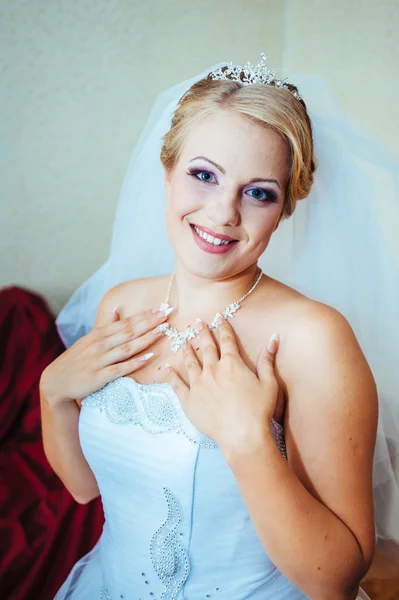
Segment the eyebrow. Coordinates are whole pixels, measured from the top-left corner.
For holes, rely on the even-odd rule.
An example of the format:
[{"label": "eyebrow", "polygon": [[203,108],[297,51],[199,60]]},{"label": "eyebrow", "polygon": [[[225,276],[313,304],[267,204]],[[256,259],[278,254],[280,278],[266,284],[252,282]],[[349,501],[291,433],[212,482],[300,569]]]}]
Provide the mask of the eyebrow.
[{"label": "eyebrow", "polygon": [[[198,156],[190,160],[189,162],[193,162],[195,160],[200,159],[204,160],[208,162],[217,168],[223,174],[227,173],[226,172],[225,170],[222,166],[208,158],[204,156]],[[279,182],[275,179],[274,178],[270,178],[254,177],[248,183],[261,182],[273,183],[276,184],[281,190]]]}]

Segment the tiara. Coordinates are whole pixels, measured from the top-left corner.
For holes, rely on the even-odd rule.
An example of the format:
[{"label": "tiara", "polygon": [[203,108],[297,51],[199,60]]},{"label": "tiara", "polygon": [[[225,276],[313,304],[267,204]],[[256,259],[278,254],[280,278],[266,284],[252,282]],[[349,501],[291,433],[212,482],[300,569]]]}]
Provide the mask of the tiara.
[{"label": "tiara", "polygon": [[208,78],[215,80],[237,81],[243,85],[253,85],[258,84],[271,85],[289,91],[299,100],[301,100],[299,93],[294,89],[292,89],[291,85],[287,79],[281,79],[277,78],[275,69],[269,70],[266,63],[267,57],[265,53],[260,53],[260,61],[257,65],[253,65],[248,61],[245,66],[236,65],[231,62],[215,71],[209,73]]}]

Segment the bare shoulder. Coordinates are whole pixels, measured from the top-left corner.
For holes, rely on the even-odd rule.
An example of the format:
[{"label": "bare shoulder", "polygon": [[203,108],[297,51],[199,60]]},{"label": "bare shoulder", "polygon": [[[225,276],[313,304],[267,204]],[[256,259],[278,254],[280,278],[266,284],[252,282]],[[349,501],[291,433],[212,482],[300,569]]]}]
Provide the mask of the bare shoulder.
[{"label": "bare shoulder", "polygon": [[[272,280],[270,286],[265,286],[259,300],[260,317],[263,322],[269,319],[271,314],[275,324],[275,330],[279,333],[281,341],[279,352],[280,360],[288,361],[294,368],[298,363],[299,354],[303,357],[328,358],[329,353],[339,351],[340,357],[347,357],[351,351],[357,354],[358,358],[363,356],[355,335],[348,321],[339,311],[328,305],[309,298],[296,290],[278,281]],[[295,355],[295,361],[291,360]]]},{"label": "bare shoulder", "polygon": [[350,368],[353,375],[357,372],[371,375],[368,365],[352,328],[347,319],[335,308],[302,295],[295,292],[292,296],[288,295],[285,326],[281,340],[281,352],[280,359],[285,362],[285,370],[294,377],[304,372],[304,365],[308,366],[311,362],[314,368],[331,371],[336,366],[344,364]]},{"label": "bare shoulder", "polygon": [[[337,310],[330,306],[312,299],[277,281],[271,280],[270,286],[265,286],[259,296],[257,311],[260,327],[255,328],[257,336],[267,336],[274,331],[280,334],[280,344],[276,360],[276,364],[286,398],[292,398],[302,386],[315,386],[317,381],[329,381],[331,389],[336,389],[337,383],[345,378],[349,379],[348,386],[357,387],[364,393],[373,392],[374,380],[368,364],[352,328],[346,318]],[[262,338],[262,345],[266,342]]]},{"label": "bare shoulder", "polygon": [[96,319],[96,325],[100,325],[104,322],[108,321],[113,310],[118,306],[118,311],[122,319],[141,311],[159,306],[164,299],[170,275],[162,275],[155,277],[135,279],[116,285],[107,292],[102,299],[99,306]]}]

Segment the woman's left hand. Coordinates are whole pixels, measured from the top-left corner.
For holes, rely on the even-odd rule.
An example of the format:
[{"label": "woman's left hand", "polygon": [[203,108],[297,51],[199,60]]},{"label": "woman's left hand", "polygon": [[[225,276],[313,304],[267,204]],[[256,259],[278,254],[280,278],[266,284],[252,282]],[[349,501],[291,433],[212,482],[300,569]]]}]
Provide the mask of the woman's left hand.
[{"label": "woman's left hand", "polygon": [[270,435],[270,425],[276,406],[279,386],[274,371],[275,356],[278,346],[278,336],[274,335],[258,357],[256,375],[247,367],[241,357],[234,332],[226,320],[220,316],[218,326],[220,336],[219,349],[211,332],[204,322],[199,325],[200,333],[196,343],[201,354],[202,364],[191,344],[187,343],[181,352],[188,383],[176,370],[167,364],[166,368],[170,375],[170,382],[180,401],[185,414],[197,429],[206,436],[216,442],[224,453],[249,451],[258,445],[266,435]]}]

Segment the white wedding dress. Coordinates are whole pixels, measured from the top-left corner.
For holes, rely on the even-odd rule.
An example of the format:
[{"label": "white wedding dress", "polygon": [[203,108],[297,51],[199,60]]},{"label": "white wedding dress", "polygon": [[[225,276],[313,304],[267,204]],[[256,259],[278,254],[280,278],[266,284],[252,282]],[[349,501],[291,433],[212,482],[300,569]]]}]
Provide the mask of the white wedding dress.
[{"label": "white wedding dress", "polygon": [[[284,576],[271,561],[261,545],[233,475],[218,446],[201,434],[185,416],[170,384],[141,385],[131,378],[123,376],[83,400],[79,424],[79,433],[83,452],[96,477],[101,495],[106,519],[102,535],[94,549],[77,563],[56,596],[56,600],[228,600],[302,600],[308,597]],[[273,420],[270,427],[282,455],[286,458],[283,427]],[[290,538],[282,538],[280,543],[289,545]]]}]

